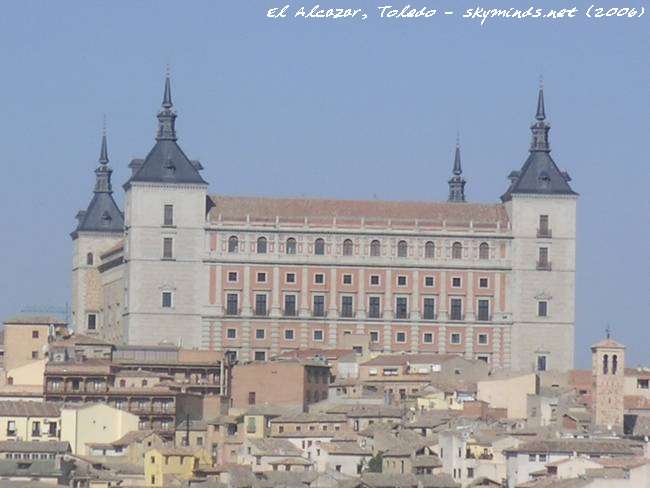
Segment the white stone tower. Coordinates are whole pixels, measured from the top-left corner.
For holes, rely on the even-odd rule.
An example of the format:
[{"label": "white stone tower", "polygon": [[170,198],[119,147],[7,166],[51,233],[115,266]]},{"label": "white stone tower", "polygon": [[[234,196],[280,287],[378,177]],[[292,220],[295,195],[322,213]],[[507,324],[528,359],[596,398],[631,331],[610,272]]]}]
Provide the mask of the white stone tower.
[{"label": "white stone tower", "polygon": [[144,160],[134,160],[131,164],[132,176],[124,186],[126,239],[125,315],[126,341],[130,344],[153,344],[164,340],[190,347],[200,345],[202,300],[207,294],[202,263],[204,249],[207,184],[200,175],[201,166],[199,162],[189,160],[177,143],[175,127],[176,114],[173,108],[169,76],[167,76],[161,110],[158,114],[158,128],[155,145]]},{"label": "white stone tower", "polygon": [[73,243],[72,284],[72,323],[77,331],[87,334],[100,334],[102,326],[102,310],[103,302],[100,277],[97,267],[100,263],[100,254],[118,243],[123,238],[124,224],[123,215],[113,198],[111,180],[112,170],[109,165],[106,134],[104,129],[102,140],[98,167],[95,171],[96,181],[93,197],[86,210],[77,213],[78,226],[71,234]]},{"label": "white stone tower", "polygon": [[577,194],[569,186],[570,178],[566,172],[560,171],[551,157],[548,136],[550,126],[546,121],[543,87],[540,85],[535,123],[531,126],[532,140],[529,156],[520,171],[513,171],[510,176],[511,185],[502,198],[510,217],[512,229],[512,272],[507,301],[512,304],[513,320],[510,349],[513,370],[567,370],[573,368],[574,356],[575,291],[576,215]]},{"label": "white stone tower", "polygon": [[611,339],[608,332],[606,339],[592,346],[592,369],[595,386],[593,421],[596,426],[622,434],[624,419],[624,386],[625,346]]}]

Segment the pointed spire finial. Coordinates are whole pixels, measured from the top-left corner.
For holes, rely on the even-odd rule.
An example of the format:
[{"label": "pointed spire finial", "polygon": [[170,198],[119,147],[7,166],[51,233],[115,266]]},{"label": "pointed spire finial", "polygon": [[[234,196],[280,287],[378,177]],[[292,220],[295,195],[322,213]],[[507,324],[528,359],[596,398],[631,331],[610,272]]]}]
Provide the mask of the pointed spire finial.
[{"label": "pointed spire finial", "polygon": [[545,112],[544,93],[543,75],[540,75],[539,88],[537,105],[536,118],[537,120],[542,121],[546,118]]},{"label": "pointed spire finial", "polygon": [[104,165],[108,164],[109,160],[107,150],[107,139],[106,120],[106,116],[107,115],[103,114],[102,135],[101,147],[100,152],[99,162]]},{"label": "pointed spire finial", "polygon": [[460,139],[459,132],[457,132],[454,161],[453,170],[453,174],[459,177],[462,173],[461,161],[460,150]]},{"label": "pointed spire finial", "polygon": [[172,101],[171,95],[170,76],[170,69],[169,64],[166,67],[166,75],[165,80],[164,95],[162,105],[162,107],[168,109],[173,106]]},{"label": "pointed spire finial", "polygon": [[608,322],[606,329],[606,338],[609,339],[611,338],[611,328],[609,323]]}]

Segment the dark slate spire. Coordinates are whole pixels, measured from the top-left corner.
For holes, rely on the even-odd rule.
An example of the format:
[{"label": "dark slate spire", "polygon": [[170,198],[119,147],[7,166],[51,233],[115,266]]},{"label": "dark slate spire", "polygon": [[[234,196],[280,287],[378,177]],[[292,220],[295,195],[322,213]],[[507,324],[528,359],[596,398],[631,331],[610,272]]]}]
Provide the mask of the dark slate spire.
[{"label": "dark slate spire", "polygon": [[123,233],[124,227],[124,220],[123,215],[112,196],[112,189],[111,180],[112,170],[109,164],[107,145],[106,129],[104,127],[101,144],[98,168],[95,169],[96,179],[93,198],[85,211],[81,211],[77,214],[78,224],[75,230],[71,235],[73,239],[77,238],[79,232]]},{"label": "dark slate spire", "polygon": [[173,108],[171,94],[170,77],[168,72],[165,81],[164,94],[162,103],[162,107],[157,116],[159,124],[156,140],[177,140],[175,129],[175,120],[177,116]]},{"label": "dark slate spire", "polygon": [[111,180],[112,170],[108,164],[109,162],[107,147],[107,141],[106,130],[104,126],[102,137],[99,161],[99,165],[95,171],[96,179],[95,192],[106,193],[112,193],[112,189]]},{"label": "dark slate spire", "polygon": [[455,154],[453,168],[453,176],[448,180],[449,188],[449,193],[448,202],[464,202],[465,198],[464,189],[466,182],[462,176],[462,172],[460,150],[460,145],[459,136],[457,139],[455,149]]},{"label": "dark slate spire", "polygon": [[501,196],[502,201],[510,200],[513,194],[546,194],[551,195],[555,194],[576,195],[569,185],[570,177],[566,171],[560,171],[550,155],[549,133],[551,125],[546,122],[546,117],[543,85],[540,80],[540,85],[538,93],[535,121],[531,126],[532,140],[528,157],[521,170],[511,172],[509,176],[510,186],[505,194]]},{"label": "dark slate spire", "polygon": [[181,184],[197,184],[206,185],[199,172],[202,168],[200,162],[190,160],[178,145],[175,127],[175,121],[177,116],[172,104],[171,87],[169,73],[166,74],[162,106],[157,116],[158,120],[158,128],[156,136],[156,143],[144,160],[134,160],[130,166],[133,171],[131,178],[123,187],[127,190],[133,182],[143,182]]}]

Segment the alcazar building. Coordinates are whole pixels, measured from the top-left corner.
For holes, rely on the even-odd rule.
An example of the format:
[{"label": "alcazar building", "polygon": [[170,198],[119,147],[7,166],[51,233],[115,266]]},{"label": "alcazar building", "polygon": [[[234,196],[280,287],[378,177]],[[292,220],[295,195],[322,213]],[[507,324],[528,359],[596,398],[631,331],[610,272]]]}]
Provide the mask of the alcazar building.
[{"label": "alcazar building", "polygon": [[167,78],[155,143],[146,158],[131,160],[132,175],[124,185],[125,207],[122,212],[113,198],[106,135],[102,142],[93,197],[86,210],[77,214],[78,224],[72,235],[74,250],[72,275],[73,321],[78,331],[120,343],[145,345],[168,341],[185,346],[224,351],[242,360],[263,360],[285,350],[310,347],[340,347],[348,336],[367,337],[371,348],[382,351],[455,353],[512,369],[568,369],[573,366],[576,214],[577,195],[570,186],[568,173],[560,171],[551,157],[543,94],[540,88],[529,154],[520,170],[510,172],[510,184],[497,203],[468,203],[457,144],[447,202],[363,201],[297,198],[250,198],[210,194],[199,161],[188,158],[177,142],[170,84]]}]

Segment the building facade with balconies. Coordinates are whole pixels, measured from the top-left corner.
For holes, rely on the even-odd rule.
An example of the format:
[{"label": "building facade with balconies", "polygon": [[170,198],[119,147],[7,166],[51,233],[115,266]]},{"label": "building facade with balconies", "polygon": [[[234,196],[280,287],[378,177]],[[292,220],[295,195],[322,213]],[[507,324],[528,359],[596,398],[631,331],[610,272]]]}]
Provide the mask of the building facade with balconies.
[{"label": "building facade with balconies", "polygon": [[[376,351],[451,353],[485,361],[495,366],[529,370],[566,369],[573,367],[574,329],[576,194],[570,187],[568,173],[560,171],[550,156],[543,92],[540,88],[529,156],[521,170],[510,173],[510,186],[499,203],[467,203],[458,143],[447,202],[365,201],[294,198],[251,198],[210,195],[198,161],[189,160],[177,145],[170,85],[167,79],[155,146],[144,160],[131,161],[132,176],[124,186],[126,198],[123,229],[113,230],[112,209],[107,198],[105,215],[88,208],[72,238],[76,241],[95,232],[98,239],[110,230],[112,237],[97,259],[90,259],[85,247],[77,242],[74,273],[75,323],[86,334],[115,338],[126,344],[152,345],[164,340],[223,353],[240,360],[264,360],[291,349],[339,347],[344,336],[365,333]],[[108,191],[104,179],[108,157],[103,143],[96,191]],[[97,277],[80,290],[77,285],[82,274]],[[85,267],[97,268],[99,273],[79,271]],[[92,223],[88,217],[97,214],[99,221]]]}]

